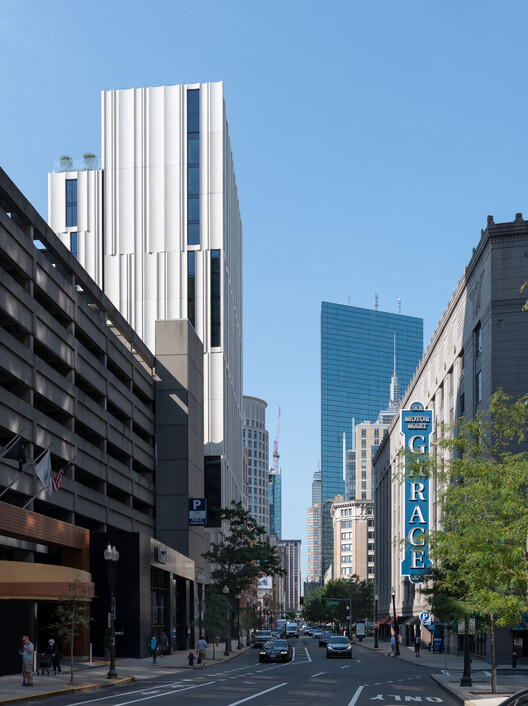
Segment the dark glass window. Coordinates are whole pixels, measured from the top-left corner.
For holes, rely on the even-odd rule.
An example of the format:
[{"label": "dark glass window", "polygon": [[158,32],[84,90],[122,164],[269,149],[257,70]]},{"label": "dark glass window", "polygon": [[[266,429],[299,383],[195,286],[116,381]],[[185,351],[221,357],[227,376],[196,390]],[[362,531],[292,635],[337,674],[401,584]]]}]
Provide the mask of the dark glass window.
[{"label": "dark glass window", "polygon": [[70,235],[70,250],[74,257],[78,259],[78,233],[76,232],[71,232]]},{"label": "dark glass window", "polygon": [[219,347],[221,344],[221,282],[220,259],[220,250],[212,250],[210,259],[211,263],[211,279],[210,283],[211,299],[211,347]]},{"label": "dark glass window", "polygon": [[66,227],[73,227],[77,226],[77,179],[66,180]]},{"label": "dark glass window", "polygon": [[204,459],[204,488],[206,504],[206,526],[211,527],[218,527],[222,524],[218,515],[222,505],[221,500],[221,462],[219,456],[206,456]]},{"label": "dark glass window", "polygon": [[194,328],[196,326],[195,321],[196,292],[195,288],[196,270],[196,252],[192,251],[187,253],[188,265],[187,288],[187,316],[189,321]]},{"label": "dark glass window", "polygon": [[475,381],[475,401],[477,405],[482,399],[482,376],[481,371],[476,372]]},{"label": "dark glass window", "polygon": [[200,150],[199,129],[199,89],[187,91],[187,177],[188,185],[187,190],[188,214],[187,245],[200,245],[200,203],[199,199],[200,189],[200,177],[199,154]]}]

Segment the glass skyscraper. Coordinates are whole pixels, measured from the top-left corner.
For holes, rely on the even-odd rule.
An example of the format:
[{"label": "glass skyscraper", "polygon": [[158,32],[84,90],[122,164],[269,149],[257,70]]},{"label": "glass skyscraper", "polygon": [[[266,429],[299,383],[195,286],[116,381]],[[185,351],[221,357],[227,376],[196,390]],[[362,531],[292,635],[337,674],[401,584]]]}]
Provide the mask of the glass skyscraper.
[{"label": "glass skyscraper", "polygon": [[[401,393],[405,391],[423,355],[423,319],[405,315],[323,302],[321,317],[321,416],[322,502],[339,495],[345,495],[345,482],[343,476],[343,461],[346,451],[353,448],[352,435],[352,420],[357,424],[366,421],[376,421],[381,410],[387,407],[390,381],[393,373],[397,372]],[[323,557],[323,572],[332,560],[331,556]],[[325,531],[325,522],[323,517],[323,535]],[[323,556],[325,543],[323,536]]]}]

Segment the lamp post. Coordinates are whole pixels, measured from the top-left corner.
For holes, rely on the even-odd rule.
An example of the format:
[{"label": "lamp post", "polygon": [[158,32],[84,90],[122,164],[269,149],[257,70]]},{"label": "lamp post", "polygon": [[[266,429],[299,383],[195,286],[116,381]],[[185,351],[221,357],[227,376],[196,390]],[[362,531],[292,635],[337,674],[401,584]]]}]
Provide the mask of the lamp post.
[{"label": "lamp post", "polygon": [[250,602],[249,598],[246,598],[246,624],[247,628],[246,641],[246,646],[248,647],[250,646],[249,627],[249,610]]},{"label": "lamp post", "polygon": [[395,603],[395,590],[392,586],[391,592],[393,607],[394,622],[395,644],[395,656],[400,656],[399,645],[399,634],[397,624],[397,619]]},{"label": "lamp post", "polygon": [[376,593],[374,597],[374,621],[375,625],[374,628],[374,648],[376,649],[379,647],[378,642],[378,632],[379,628],[377,627],[378,623],[378,594]]},{"label": "lamp post", "polygon": [[117,562],[119,558],[119,553],[115,546],[108,545],[104,552],[104,558],[106,562],[107,579],[110,590],[110,624],[111,636],[110,659],[110,667],[106,678],[117,678],[118,675],[115,668],[115,598],[114,593],[117,577]]},{"label": "lamp post", "polygon": [[253,627],[255,630],[256,624],[256,601],[254,598],[252,602],[253,612]]},{"label": "lamp post", "polygon": [[198,609],[199,640],[202,635],[202,610],[203,588],[204,575],[199,571],[196,576],[197,591],[198,599]]},{"label": "lamp post", "polygon": [[469,621],[465,618],[464,624],[464,628],[465,632],[464,637],[464,669],[462,677],[460,682],[460,686],[472,686],[471,671],[470,643],[469,626]]},{"label": "lamp post", "polygon": [[[226,627],[226,644],[224,654],[224,656],[229,656],[230,654],[230,607],[227,608]],[[229,593],[229,589],[227,585],[223,586],[223,593],[227,598]]]},{"label": "lamp post", "polygon": [[237,601],[237,629],[238,637],[237,646],[237,650],[241,650],[242,648],[241,640],[240,635],[240,594],[236,595]]}]

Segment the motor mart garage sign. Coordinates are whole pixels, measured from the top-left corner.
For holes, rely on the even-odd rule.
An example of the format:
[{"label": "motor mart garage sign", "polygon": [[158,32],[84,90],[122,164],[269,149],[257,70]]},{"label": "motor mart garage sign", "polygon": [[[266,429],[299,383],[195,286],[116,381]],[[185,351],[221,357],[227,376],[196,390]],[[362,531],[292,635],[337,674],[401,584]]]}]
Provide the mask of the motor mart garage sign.
[{"label": "motor mart garage sign", "polygon": [[[405,553],[401,569],[402,576],[408,576],[412,582],[419,583],[422,575],[431,563],[428,557],[428,547],[425,542],[425,533],[429,530],[430,516],[430,496],[429,479],[424,477],[405,480],[405,512],[404,519]],[[401,411],[401,433],[404,437],[405,448],[413,452],[424,453],[429,453],[429,439],[433,429],[433,411],[425,409],[421,402],[413,402],[408,409]]]}]

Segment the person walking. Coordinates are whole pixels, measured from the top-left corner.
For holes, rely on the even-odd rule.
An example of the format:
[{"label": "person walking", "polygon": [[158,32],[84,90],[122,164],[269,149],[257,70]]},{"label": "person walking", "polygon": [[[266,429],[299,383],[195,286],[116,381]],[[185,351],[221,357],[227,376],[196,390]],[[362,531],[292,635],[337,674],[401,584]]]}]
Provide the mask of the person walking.
[{"label": "person walking", "polygon": [[164,657],[168,654],[169,644],[168,639],[165,633],[166,632],[162,632],[159,642],[159,649],[160,657]]},{"label": "person walking", "polygon": [[415,650],[415,656],[418,658],[420,654],[421,640],[420,636],[418,634],[415,638],[414,644]]},{"label": "person walking", "polygon": [[391,650],[388,654],[389,657],[395,657],[396,655],[396,638],[394,634],[393,633],[390,640]]},{"label": "person walking", "polygon": [[49,639],[47,647],[43,654],[49,654],[51,657],[52,664],[55,676],[58,672],[60,674],[62,670],[60,665],[61,655],[57,645],[53,639]]},{"label": "person walking", "polygon": [[153,661],[152,660],[152,664],[157,664],[156,658],[157,656],[157,640],[155,636],[153,636],[150,641],[149,646]]},{"label": "person walking", "polygon": [[22,636],[22,644],[19,653],[22,657],[22,666],[23,682],[21,686],[27,686],[25,687],[33,686],[33,660],[34,646],[27,635]]},{"label": "person walking", "polygon": [[197,643],[199,662],[204,669],[207,655],[206,651],[208,646],[208,644],[203,635],[202,635]]}]

